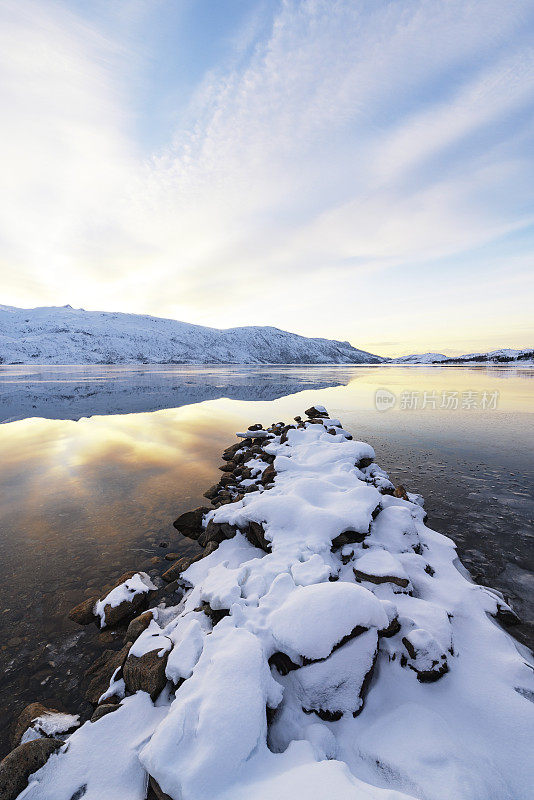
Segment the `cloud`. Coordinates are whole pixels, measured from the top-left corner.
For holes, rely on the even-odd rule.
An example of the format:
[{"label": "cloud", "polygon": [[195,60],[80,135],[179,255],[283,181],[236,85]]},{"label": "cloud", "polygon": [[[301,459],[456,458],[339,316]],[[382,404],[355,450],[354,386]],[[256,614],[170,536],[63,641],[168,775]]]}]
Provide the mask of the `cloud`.
[{"label": "cloud", "polygon": [[[401,277],[407,266],[424,270],[443,257],[462,259],[475,248],[531,225],[533,171],[527,152],[532,143],[533,49],[528,37],[532,6],[528,1],[474,0],[408,0],[402,3],[337,0],[283,0],[272,18],[260,3],[234,40],[235,58],[208,70],[179,116],[185,123],[158,153],[144,153],[132,134],[135,74],[142,75],[144,55],[57,4],[20,1],[4,3],[4,64],[11,88],[0,100],[10,108],[3,152],[9,170],[7,207],[2,228],[4,265],[12,265],[6,287],[31,297],[40,289],[49,302],[63,290],[63,301],[86,306],[150,312],[218,326],[261,323],[362,342],[360,329],[373,321],[373,299],[387,276],[401,298],[411,296]],[[148,8],[143,4],[135,9],[141,25]],[[359,324],[346,312],[357,303]],[[402,312],[389,307],[393,321]]]}]

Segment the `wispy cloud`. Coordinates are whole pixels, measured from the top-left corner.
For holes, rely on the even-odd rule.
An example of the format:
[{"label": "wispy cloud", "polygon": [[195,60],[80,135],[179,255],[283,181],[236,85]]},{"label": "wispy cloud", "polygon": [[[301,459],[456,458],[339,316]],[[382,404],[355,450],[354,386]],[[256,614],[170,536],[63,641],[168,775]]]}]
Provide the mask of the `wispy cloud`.
[{"label": "wispy cloud", "polygon": [[[532,225],[533,169],[529,151],[534,143],[532,2],[491,0],[411,0],[401,3],[331,0],[285,0],[276,7],[258,3],[231,40],[234,57],[208,69],[180,112],[181,127],[158,153],[143,152],[134,136],[135,76],[142,77],[146,53],[139,54],[134,28],[152,11],[144,4],[131,6],[130,34],[120,38],[56,3],[4,2],[3,69],[8,79],[0,101],[9,111],[2,150],[9,175],[2,211],[2,259],[9,273],[4,284],[12,302],[35,296],[40,285],[44,303],[62,294],[63,302],[166,314],[205,324],[269,323],[310,333],[349,338],[362,345],[380,337],[361,333],[376,323],[377,306],[369,301],[382,297],[381,339],[397,341],[403,302],[410,304],[414,290],[403,279],[406,270],[436,270],[436,280],[446,280],[445,258],[461,263],[476,248]],[[480,267],[470,261],[471,287],[480,280]],[[384,280],[396,290],[397,303],[383,291]],[[447,313],[436,297],[434,316]]]}]

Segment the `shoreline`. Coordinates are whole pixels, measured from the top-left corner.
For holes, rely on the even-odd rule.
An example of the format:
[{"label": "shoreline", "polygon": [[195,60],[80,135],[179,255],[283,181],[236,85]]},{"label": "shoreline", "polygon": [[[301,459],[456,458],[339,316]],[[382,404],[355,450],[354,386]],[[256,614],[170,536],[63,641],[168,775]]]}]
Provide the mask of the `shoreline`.
[{"label": "shoreline", "polygon": [[[233,540],[237,534],[245,538],[252,547],[269,555],[270,548],[263,525],[249,519],[248,526],[224,521],[225,507],[229,509],[241,505],[247,496],[269,495],[278,473],[273,465],[278,456],[266,449],[265,442],[276,440],[280,446],[286,446],[289,432],[295,430],[312,430],[317,424],[338,442],[350,442],[352,437],[344,431],[338,421],[330,421],[326,413],[320,411],[304,422],[298,417],[294,426],[275,425],[265,431],[258,425],[246,430],[239,441],[224,452],[221,481],[206,491],[216,514],[207,507],[183,514],[177,519],[174,527],[204,548],[200,555],[176,560],[165,573],[166,586],[157,587],[138,573],[129,573],[120,580],[115,588],[110,587],[98,597],[90,598],[71,612],[78,621],[88,623],[94,621],[97,605],[101,624],[108,628],[116,625],[126,633],[125,640],[131,643],[118,652],[112,651],[96,665],[92,673],[91,697],[104,705],[112,707],[98,713],[97,719],[118,709],[122,687],[114,686],[125,678],[116,678],[121,669],[126,674],[125,692],[141,689],[156,697],[163,691],[168,679],[162,671],[162,658],[148,665],[134,662],[127,666],[128,660],[146,658],[152,651],[133,653],[131,649],[136,641],[143,637],[142,627],[146,621],[145,631],[155,622],[154,615],[149,619],[145,608],[162,600],[169,600],[176,591],[175,601],[188,585],[183,583],[182,574]],[[383,498],[392,497],[397,501],[419,507],[415,495],[409,496],[402,487],[393,487],[382,470],[376,468],[368,481]],[[376,585],[389,584],[406,588],[409,577],[386,575],[386,580],[371,580],[373,574],[359,569],[355,571],[357,581]],[[365,548],[366,535],[359,534],[332,541],[332,552],[360,543]],[[200,611],[214,628],[229,613],[221,614],[215,604],[208,604]],[[365,478],[365,471],[372,467],[374,454],[367,444],[369,454],[361,456],[356,467]],[[495,614],[503,620],[513,621],[513,612],[502,602],[496,599]],[[417,664],[417,651],[408,647],[403,657]],[[109,679],[110,668],[115,678],[111,687],[96,695]],[[322,709],[326,714],[324,721],[334,722],[331,710]],[[141,612],[136,626],[130,621]],[[275,666],[283,671],[288,661]],[[426,673],[424,669],[417,669],[412,665],[418,675]],[[131,594],[132,600],[126,600],[125,593]],[[105,702],[115,697],[119,702]],[[446,674],[448,667],[437,678]],[[240,452],[247,454],[239,459]],[[239,466],[246,458],[247,464]],[[207,526],[203,524],[207,515]],[[419,515],[422,523],[424,515]],[[394,636],[397,631],[388,634]]]}]

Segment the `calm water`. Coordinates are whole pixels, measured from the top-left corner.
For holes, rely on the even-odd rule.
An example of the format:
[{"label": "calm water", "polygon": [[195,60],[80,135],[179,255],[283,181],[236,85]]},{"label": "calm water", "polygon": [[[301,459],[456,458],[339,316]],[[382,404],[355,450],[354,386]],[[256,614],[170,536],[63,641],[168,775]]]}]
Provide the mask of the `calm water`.
[{"label": "calm water", "polygon": [[[68,609],[129,568],[141,568],[158,575],[167,567],[161,541],[175,551],[187,551],[192,544],[175,533],[171,523],[181,511],[205,503],[202,492],[219,478],[220,451],[235,440],[234,433],[249,423],[289,420],[313,403],[323,403],[356,438],[369,441],[394,482],[425,496],[430,526],[452,537],[476,581],[499,588],[512,602],[524,621],[515,636],[532,646],[534,640],[533,487],[534,469],[534,371],[494,368],[307,367],[303,368],[143,367],[0,368],[0,474],[0,738],[3,751],[12,712],[37,698],[77,712],[81,705],[80,674],[104,647],[116,646],[94,630],[81,629],[66,618]],[[376,411],[376,389],[391,391],[397,400],[392,410]]]}]

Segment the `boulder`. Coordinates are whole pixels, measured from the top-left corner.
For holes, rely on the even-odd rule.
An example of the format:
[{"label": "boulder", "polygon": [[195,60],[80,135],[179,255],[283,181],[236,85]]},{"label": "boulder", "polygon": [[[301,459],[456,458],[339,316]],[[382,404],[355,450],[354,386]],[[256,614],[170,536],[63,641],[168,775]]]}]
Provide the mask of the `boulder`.
[{"label": "boulder", "polygon": [[304,412],[310,419],[328,418],[328,413],[323,406],[312,406]]},{"label": "boulder", "polygon": [[201,546],[206,547],[209,542],[213,541],[219,544],[224,540],[233,538],[236,535],[238,528],[228,523],[217,523],[210,519],[205,529],[199,537],[198,542]]},{"label": "boulder", "polygon": [[103,703],[96,708],[93,714],[90,719],[91,724],[92,723],[97,721],[109,713],[113,712],[119,708],[119,704],[107,703]]},{"label": "boulder", "polygon": [[235,462],[230,460],[230,461],[225,462],[224,464],[219,467],[219,470],[223,472],[233,472],[233,470],[238,466]]},{"label": "boulder", "polygon": [[418,680],[423,683],[434,682],[448,672],[447,657],[440,645],[432,635],[425,629],[417,628],[410,631],[401,641],[409,654],[408,666],[416,672]]},{"label": "boulder", "polygon": [[173,800],[170,796],[163,792],[159,785],[153,777],[149,775],[149,793],[146,800]]},{"label": "boulder", "polygon": [[63,745],[62,741],[50,738],[40,738],[20,745],[10,752],[0,763],[0,800],[15,800],[28,784],[29,777],[43,767],[49,757]]},{"label": "boulder", "polygon": [[[204,492],[203,496],[207,498],[208,499],[212,500],[216,497],[218,493],[220,488],[219,484],[213,484],[209,489]],[[197,538],[199,537],[194,537]]]},{"label": "boulder", "polygon": [[250,543],[266,552],[270,552],[271,548],[271,544],[265,539],[265,531],[262,524],[254,521],[250,521],[248,527],[244,532],[245,536],[250,542]]},{"label": "boulder", "polygon": [[202,521],[204,516],[210,509],[206,507],[199,507],[193,510],[188,511],[180,515],[173,523],[174,528],[187,537],[196,540],[202,529]]},{"label": "boulder", "polygon": [[109,688],[110,680],[117,669],[122,668],[127,657],[132,642],[128,641],[120,651],[105,650],[93,664],[85,673],[85,678],[89,679],[89,684],[85,694],[86,699],[94,705],[97,705],[102,694]]},{"label": "boulder", "polygon": [[393,496],[408,501],[409,499],[406,491],[403,485],[398,485],[395,489],[393,493]]},{"label": "boulder", "polygon": [[183,557],[176,561],[174,563],[168,570],[161,575],[162,579],[168,583],[170,583],[180,577],[181,573],[185,571],[190,565],[201,558],[203,554],[198,554],[197,556],[191,557],[189,556]]},{"label": "boulder", "polygon": [[96,617],[94,613],[94,607],[100,597],[96,596],[91,596],[70,610],[68,614],[69,619],[81,625],[87,625],[96,621]]},{"label": "boulder", "polygon": [[40,717],[57,714],[63,714],[59,710],[52,708],[48,708],[37,701],[26,706],[20,714],[15,723],[12,738],[12,747],[18,746],[25,732],[31,727],[32,723]]},{"label": "boulder", "polygon": [[243,442],[238,442],[233,445],[229,447],[224,450],[222,455],[222,459],[228,461],[233,460],[233,458],[237,453],[243,446]]},{"label": "boulder", "polygon": [[158,650],[152,650],[140,656],[129,655],[124,665],[123,671],[123,675],[126,687],[128,691],[134,693],[140,690],[146,691],[154,701],[166,685],[167,681],[165,671],[168,655],[167,651],[160,656]]},{"label": "boulder", "polygon": [[261,482],[263,486],[265,486],[273,482],[277,474],[275,468],[271,463],[263,472],[261,478]]},{"label": "boulder", "polygon": [[[116,604],[108,603],[104,604],[103,609],[103,613],[106,627],[113,627],[126,620],[133,617],[147,602],[156,588],[151,582],[149,576],[141,572],[130,571],[122,575],[111,588],[109,591],[102,595],[99,602],[103,603],[115,589],[128,582],[135,576],[140,588],[134,583],[135,588],[126,589],[127,598]],[[142,590],[142,584],[146,585],[146,590]]]},{"label": "boulder", "polygon": [[134,642],[138,637],[149,625],[153,618],[153,613],[151,610],[147,610],[132,620],[129,624],[126,633],[126,641]]}]

